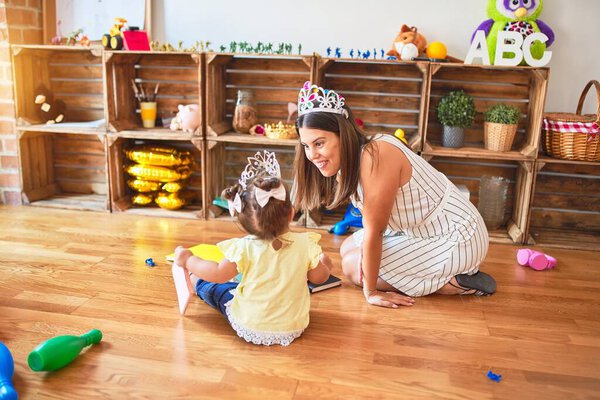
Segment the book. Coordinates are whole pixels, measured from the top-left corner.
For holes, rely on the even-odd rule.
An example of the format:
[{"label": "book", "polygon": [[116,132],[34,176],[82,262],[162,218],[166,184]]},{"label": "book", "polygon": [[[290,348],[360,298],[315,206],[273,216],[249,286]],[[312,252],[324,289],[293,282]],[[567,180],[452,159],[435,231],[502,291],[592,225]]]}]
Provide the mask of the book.
[{"label": "book", "polygon": [[175,286],[179,308],[180,314],[184,315],[188,304],[194,293],[194,291],[189,274],[188,269],[180,267],[173,262],[172,269],[172,274]]},{"label": "book", "polygon": [[341,286],[341,279],[333,275],[330,275],[328,279],[323,283],[319,284],[314,284],[310,282],[308,282],[308,287],[311,294],[314,293],[321,291],[339,286]]}]

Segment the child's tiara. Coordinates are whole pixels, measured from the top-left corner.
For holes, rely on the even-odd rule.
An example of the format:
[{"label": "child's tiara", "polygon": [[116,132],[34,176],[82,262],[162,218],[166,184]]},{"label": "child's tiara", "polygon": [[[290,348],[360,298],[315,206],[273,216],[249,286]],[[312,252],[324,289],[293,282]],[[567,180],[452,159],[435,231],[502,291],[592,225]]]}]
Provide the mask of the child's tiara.
[{"label": "child's tiara", "polygon": [[348,114],[347,110],[343,108],[345,101],[344,97],[337,94],[335,91],[322,88],[316,85],[311,85],[311,81],[306,81],[299,93],[298,100],[298,114],[299,116],[313,112],[326,112],[340,114],[348,118]]},{"label": "child's tiara", "polygon": [[245,190],[248,184],[257,176],[265,173],[272,177],[281,178],[280,167],[274,152],[271,152],[264,150],[262,154],[259,150],[253,157],[247,157],[248,163],[240,177],[239,182],[243,189]]}]

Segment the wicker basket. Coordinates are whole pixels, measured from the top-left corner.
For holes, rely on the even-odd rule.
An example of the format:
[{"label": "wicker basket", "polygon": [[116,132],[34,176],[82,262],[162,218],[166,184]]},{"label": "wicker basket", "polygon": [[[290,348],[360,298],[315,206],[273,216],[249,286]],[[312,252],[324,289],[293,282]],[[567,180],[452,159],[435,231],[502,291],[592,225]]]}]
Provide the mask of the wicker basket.
[{"label": "wicker basket", "polygon": [[484,122],[484,141],[485,149],[495,151],[510,151],[517,131],[517,124],[504,124],[488,122]]},{"label": "wicker basket", "polygon": [[[575,114],[571,113],[549,113],[545,115],[544,122],[544,130],[545,136],[544,145],[544,149],[547,154],[552,157],[571,160],[592,161],[600,161],[600,82],[593,80],[586,85],[581,94]],[[584,101],[587,94],[593,84],[596,90],[598,101],[598,107],[596,115],[591,114],[581,115]]]}]

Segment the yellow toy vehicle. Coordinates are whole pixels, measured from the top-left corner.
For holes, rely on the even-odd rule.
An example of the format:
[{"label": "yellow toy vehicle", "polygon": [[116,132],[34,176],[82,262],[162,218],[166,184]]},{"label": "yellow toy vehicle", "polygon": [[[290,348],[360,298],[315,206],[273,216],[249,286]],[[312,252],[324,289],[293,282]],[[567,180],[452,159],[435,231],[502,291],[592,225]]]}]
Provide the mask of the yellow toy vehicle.
[{"label": "yellow toy vehicle", "polygon": [[106,49],[119,50],[123,48],[123,41],[122,30],[127,21],[126,19],[120,17],[116,17],[114,21],[114,25],[112,26],[108,34],[104,34],[102,38],[102,44]]}]

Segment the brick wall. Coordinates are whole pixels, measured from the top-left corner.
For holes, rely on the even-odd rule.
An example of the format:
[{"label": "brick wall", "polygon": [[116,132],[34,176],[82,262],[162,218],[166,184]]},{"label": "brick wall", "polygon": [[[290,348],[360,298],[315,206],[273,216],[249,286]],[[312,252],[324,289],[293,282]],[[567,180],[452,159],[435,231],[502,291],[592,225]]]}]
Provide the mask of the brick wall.
[{"label": "brick wall", "polygon": [[0,203],[11,204],[21,204],[19,171],[17,149],[17,140],[15,126],[15,117],[10,52],[10,44],[42,44],[42,0],[0,0]]}]

